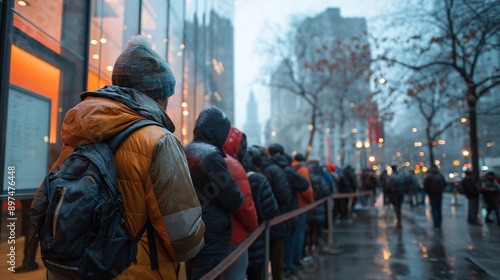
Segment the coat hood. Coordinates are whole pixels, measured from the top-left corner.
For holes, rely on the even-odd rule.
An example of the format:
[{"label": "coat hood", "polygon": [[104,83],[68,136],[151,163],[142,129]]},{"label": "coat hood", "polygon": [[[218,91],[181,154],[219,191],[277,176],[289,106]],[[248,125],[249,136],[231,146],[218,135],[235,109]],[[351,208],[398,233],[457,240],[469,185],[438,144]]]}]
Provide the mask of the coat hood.
[{"label": "coat hood", "polygon": [[227,137],[223,146],[223,152],[231,156],[236,159],[238,159],[239,152],[241,143],[243,137],[243,133],[235,127],[231,126]]},{"label": "coat hood", "polygon": [[61,137],[64,143],[74,147],[90,143],[101,142],[105,141],[135,122],[145,118],[157,122],[162,126],[173,132],[175,127],[165,112],[156,101],[142,93],[133,89],[114,86],[106,86],[95,91],[83,92],[80,96],[83,101],[68,111],[64,119],[61,130]]},{"label": "coat hood", "polygon": [[223,146],[230,130],[231,124],[229,120],[224,112],[218,108],[214,106],[205,107],[200,113],[196,121],[193,133],[193,140],[206,143],[213,145],[222,151]]}]

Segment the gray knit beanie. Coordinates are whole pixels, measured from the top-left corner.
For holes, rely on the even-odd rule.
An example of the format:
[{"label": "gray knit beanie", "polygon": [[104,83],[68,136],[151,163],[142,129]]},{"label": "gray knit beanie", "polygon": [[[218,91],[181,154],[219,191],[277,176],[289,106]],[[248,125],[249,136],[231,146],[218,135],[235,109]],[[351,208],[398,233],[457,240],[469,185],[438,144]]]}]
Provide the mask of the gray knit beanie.
[{"label": "gray knit beanie", "polygon": [[137,35],[128,40],[127,48],[117,59],[114,66],[112,74],[112,84],[118,86],[130,88],[137,90],[147,95],[153,99],[160,99],[167,98],[174,94],[175,86],[176,81],[172,71],[164,59],[157,54],[152,48],[152,41],[145,36]]}]

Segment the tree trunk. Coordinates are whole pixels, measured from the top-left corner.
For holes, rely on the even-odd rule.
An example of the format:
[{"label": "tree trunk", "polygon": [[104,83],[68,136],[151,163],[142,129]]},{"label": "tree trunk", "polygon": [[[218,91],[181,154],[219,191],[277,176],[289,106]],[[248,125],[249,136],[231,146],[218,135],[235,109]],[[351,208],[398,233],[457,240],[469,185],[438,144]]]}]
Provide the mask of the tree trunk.
[{"label": "tree trunk", "polygon": [[431,137],[431,130],[432,122],[432,118],[428,117],[430,118],[425,118],[427,119],[426,128],[426,137],[428,145],[429,159],[430,163],[429,167],[431,167],[435,164],[433,150],[433,137]]},{"label": "tree trunk", "polygon": [[316,128],[316,111],[317,105],[314,105],[312,109],[312,113],[311,120],[310,125],[311,123],[312,128],[310,131],[309,137],[308,144],[306,148],[305,156],[306,160],[307,160],[309,156],[312,149],[312,145]]},{"label": "tree trunk", "polygon": [[[469,130],[470,150],[472,167],[473,179],[476,184],[479,180],[479,169],[480,171],[479,164],[478,144],[477,129],[477,123],[476,104],[475,95],[471,95],[471,91],[474,89],[470,89],[468,94],[469,100],[468,104],[469,106],[469,122],[470,120]],[[470,99],[475,98],[472,100]]]},{"label": "tree trunk", "polygon": [[434,166],[435,164],[435,160],[433,148],[434,148],[433,143],[433,139],[429,139],[430,141],[429,145],[428,143],[429,153],[430,167]]}]

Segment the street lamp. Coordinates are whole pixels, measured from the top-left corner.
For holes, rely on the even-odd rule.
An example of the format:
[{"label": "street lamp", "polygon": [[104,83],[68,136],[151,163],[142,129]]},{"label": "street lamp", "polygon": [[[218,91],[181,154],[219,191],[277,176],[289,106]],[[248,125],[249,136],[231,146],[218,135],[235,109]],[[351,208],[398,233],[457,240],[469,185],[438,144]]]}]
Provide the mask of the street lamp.
[{"label": "street lamp", "polygon": [[376,159],[374,155],[370,155],[368,158],[368,162],[369,161],[371,165],[373,165]]}]

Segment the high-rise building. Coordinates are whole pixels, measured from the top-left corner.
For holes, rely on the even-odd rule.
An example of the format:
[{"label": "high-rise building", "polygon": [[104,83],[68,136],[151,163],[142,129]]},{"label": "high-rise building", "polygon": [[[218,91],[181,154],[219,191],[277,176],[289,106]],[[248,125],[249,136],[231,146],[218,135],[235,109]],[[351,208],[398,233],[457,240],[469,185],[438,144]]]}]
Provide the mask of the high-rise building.
[{"label": "high-rise building", "polygon": [[176,127],[175,134],[182,144],[187,144],[192,138],[192,131],[199,112],[207,105],[219,106],[233,121],[234,67],[234,26],[234,0],[216,0],[198,1],[178,0],[166,1],[146,0],[138,1],[116,0],[73,1],[69,0],[38,0],[20,1],[0,0],[0,34],[2,38],[0,48],[0,163],[2,182],[2,195],[7,191],[6,171],[8,166],[16,166],[16,199],[23,197],[32,197],[58,155],[62,145],[60,134],[61,124],[66,112],[80,101],[79,93],[86,91],[95,90],[111,83],[114,61],[126,47],[126,43],[132,35],[142,34],[153,40],[153,49],[170,64],[177,81],[174,95],[170,98],[166,110]]},{"label": "high-rise building", "polygon": [[[354,145],[357,140],[365,142],[368,137],[367,117],[360,115],[354,110],[370,92],[369,82],[364,78],[349,77],[347,73],[369,73],[369,53],[364,61],[360,61],[351,69],[339,67],[334,77],[322,91],[315,93],[320,101],[316,117],[316,132],[311,148],[310,156],[326,160],[338,161],[339,165],[361,163],[361,158]],[[298,61],[297,65],[313,64],[323,59],[328,63],[335,63],[332,58],[317,50],[320,49],[328,50],[334,52],[339,48],[338,43],[342,42],[346,45],[351,45],[353,52],[362,51],[356,49],[356,45],[367,45],[367,24],[365,18],[346,18],[341,16],[339,8],[329,8],[323,12],[313,17],[306,18],[298,27],[301,43],[305,50],[295,56]],[[271,88],[271,116],[269,124],[271,131],[271,135],[266,135],[266,142],[281,142],[287,151],[305,153],[308,148],[308,141],[311,128],[312,107],[302,96],[290,90],[289,86]],[[285,60],[271,77],[271,84],[286,84],[289,79]],[[303,85],[306,91],[318,86],[305,72],[297,71],[297,76],[304,77]],[[349,86],[344,86],[346,81],[350,82]],[[316,75],[322,75],[317,70]]]},{"label": "high-rise building", "polygon": [[247,135],[247,143],[250,145],[256,144],[257,145],[261,145],[262,132],[261,125],[259,121],[258,109],[258,105],[256,101],[254,93],[250,92],[249,99],[247,103],[247,111],[246,122],[243,128],[243,132]]}]

